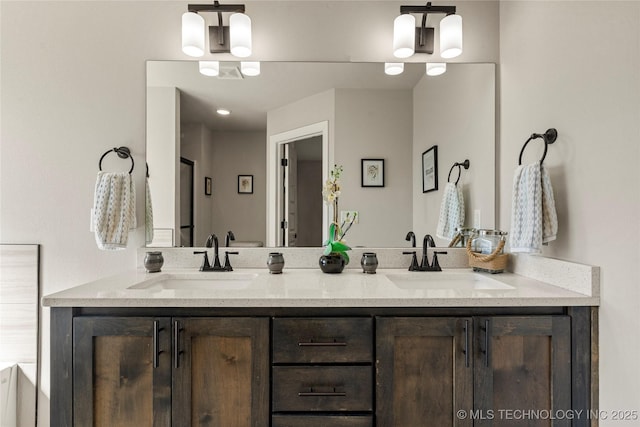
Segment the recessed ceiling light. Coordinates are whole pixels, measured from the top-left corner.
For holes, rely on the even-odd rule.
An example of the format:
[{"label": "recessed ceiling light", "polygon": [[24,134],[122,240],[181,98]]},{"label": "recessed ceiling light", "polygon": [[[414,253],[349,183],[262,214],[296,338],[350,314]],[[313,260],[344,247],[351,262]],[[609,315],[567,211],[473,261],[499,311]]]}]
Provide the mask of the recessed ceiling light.
[{"label": "recessed ceiling light", "polygon": [[219,115],[221,115],[225,116],[230,115],[231,111],[227,109],[223,108],[220,108],[216,110]]}]

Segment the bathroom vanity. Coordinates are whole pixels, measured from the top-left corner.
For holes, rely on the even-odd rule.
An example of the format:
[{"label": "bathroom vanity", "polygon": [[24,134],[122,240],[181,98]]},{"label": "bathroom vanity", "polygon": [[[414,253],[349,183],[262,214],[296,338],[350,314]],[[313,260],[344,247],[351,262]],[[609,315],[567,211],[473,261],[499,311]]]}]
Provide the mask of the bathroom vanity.
[{"label": "bathroom vanity", "polygon": [[596,341],[592,332],[597,318],[598,293],[563,288],[513,273],[491,276],[456,268],[439,273],[411,273],[401,269],[382,269],[372,276],[353,268],[338,275],[325,275],[317,269],[286,269],[282,275],[269,275],[266,269],[239,268],[235,272],[214,274],[182,269],[153,274],[136,271],[108,278],[44,297],[44,304],[51,307],[52,352],[51,426],[95,425],[331,427],[414,426],[426,425],[451,426],[513,425],[525,410],[555,426],[590,425],[586,415],[572,420],[565,415],[590,410],[595,404],[591,384],[596,363]]}]

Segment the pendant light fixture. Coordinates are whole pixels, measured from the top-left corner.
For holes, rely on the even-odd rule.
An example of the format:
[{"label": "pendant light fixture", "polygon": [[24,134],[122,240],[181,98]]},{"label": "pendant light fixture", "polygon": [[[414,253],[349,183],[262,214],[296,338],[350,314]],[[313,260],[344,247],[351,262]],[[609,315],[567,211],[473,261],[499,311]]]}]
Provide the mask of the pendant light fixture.
[{"label": "pendant light fixture", "polygon": [[[229,5],[221,5],[217,0],[211,4],[188,4],[188,11],[182,16],[182,49],[185,54],[196,57],[204,56],[206,31],[205,19],[198,13],[205,12],[212,12],[217,14],[218,20],[218,26],[208,26],[209,48],[209,53],[230,53],[237,57],[244,58],[252,55],[252,43],[251,20],[245,13],[245,6],[241,4]],[[231,13],[228,26],[223,25],[223,13]]]},{"label": "pendant light fixture", "polygon": [[426,63],[426,74],[430,76],[438,76],[446,72],[446,63]]},{"label": "pendant light fixture", "polygon": [[254,61],[241,61],[240,65],[241,67],[241,73],[246,76],[252,77],[257,76],[260,74],[260,62]]},{"label": "pendant light fixture", "polygon": [[385,74],[393,76],[401,74],[404,70],[404,63],[392,62],[387,62],[389,63],[385,63],[384,67],[385,71]]},{"label": "pendant light fixture", "polygon": [[200,73],[206,76],[215,77],[219,75],[220,66],[219,61],[199,61],[199,69]]},{"label": "pendant light fixture", "polygon": [[[447,59],[454,58],[462,53],[462,17],[456,14],[456,6],[433,6],[430,1],[424,6],[400,6],[400,15],[394,21],[394,35],[393,52],[396,57],[406,58],[416,53],[434,54],[434,27],[428,27],[426,22],[428,14],[443,14],[447,15],[440,21],[440,56]],[[415,24],[415,19],[412,14],[422,14],[422,21],[420,27],[409,26],[410,18],[404,18],[411,15]],[[407,41],[409,32],[411,32],[412,42]],[[413,52],[405,56],[399,55],[406,55],[409,51]]]}]

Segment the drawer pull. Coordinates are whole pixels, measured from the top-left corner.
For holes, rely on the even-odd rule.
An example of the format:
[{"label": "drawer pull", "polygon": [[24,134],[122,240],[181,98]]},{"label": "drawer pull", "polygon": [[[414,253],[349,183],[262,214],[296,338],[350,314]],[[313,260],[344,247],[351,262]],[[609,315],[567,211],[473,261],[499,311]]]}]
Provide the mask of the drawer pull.
[{"label": "drawer pull", "polygon": [[300,397],[344,397],[346,396],[346,392],[338,392],[334,390],[336,390],[334,387],[332,392],[314,392],[312,387],[309,392],[299,392],[298,395]]},{"label": "drawer pull", "polygon": [[347,342],[339,342],[335,340],[333,341],[319,342],[315,342],[312,340],[307,341],[309,342],[298,342],[298,346],[303,347],[328,347],[347,346]]}]

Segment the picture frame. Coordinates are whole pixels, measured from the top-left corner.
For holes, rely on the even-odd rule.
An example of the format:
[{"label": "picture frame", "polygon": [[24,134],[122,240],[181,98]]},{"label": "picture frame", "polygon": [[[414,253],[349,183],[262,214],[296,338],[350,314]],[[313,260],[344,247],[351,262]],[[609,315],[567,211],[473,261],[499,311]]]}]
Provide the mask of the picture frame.
[{"label": "picture frame", "polygon": [[422,175],[423,193],[426,193],[438,190],[438,174],[437,151],[437,145],[434,145],[422,153]]},{"label": "picture frame", "polygon": [[204,192],[206,196],[208,196],[212,195],[212,178],[210,177],[206,177],[205,175],[204,180]]},{"label": "picture frame", "polygon": [[253,194],[253,175],[238,175],[238,184],[237,190],[238,194]]},{"label": "picture frame", "polygon": [[361,159],[361,187],[385,187],[385,182],[384,169],[385,163],[385,159]]}]

